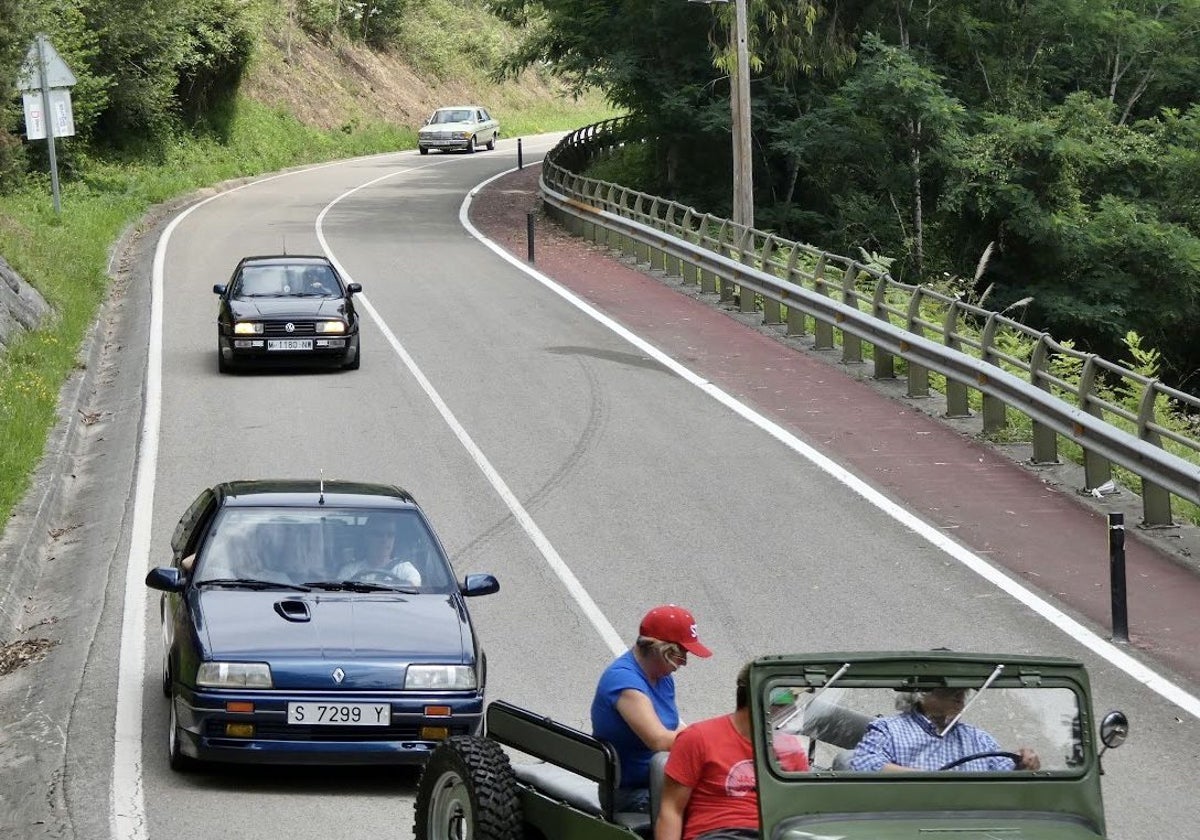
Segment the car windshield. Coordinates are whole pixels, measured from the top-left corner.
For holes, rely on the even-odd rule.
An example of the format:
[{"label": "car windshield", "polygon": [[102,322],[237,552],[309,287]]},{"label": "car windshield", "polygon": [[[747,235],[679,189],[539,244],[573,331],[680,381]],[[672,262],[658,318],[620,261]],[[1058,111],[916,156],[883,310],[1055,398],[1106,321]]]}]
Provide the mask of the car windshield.
[{"label": "car windshield", "polygon": [[436,112],[430,120],[430,124],[442,124],[471,121],[472,112],[468,109],[441,109]]},{"label": "car windshield", "polygon": [[[1017,769],[1071,775],[1082,773],[1084,753],[1080,730],[1079,698],[1074,686],[1000,677],[986,687],[987,672],[978,677],[921,675],[920,681],[855,677],[852,670],[836,685],[825,690],[807,683],[771,680],[763,700],[772,768],[782,775],[817,772],[828,778],[859,778],[863,775],[902,770],[948,773],[1010,772]],[[802,749],[808,760],[797,763],[788,755]],[[894,781],[908,777],[900,773],[888,776]]]},{"label": "car windshield", "polygon": [[244,265],[235,282],[232,294],[238,298],[273,297],[337,297],[341,295],[341,288],[336,276],[329,266],[316,263],[306,264],[286,264]]},{"label": "car windshield", "polygon": [[381,510],[349,508],[229,507],[219,516],[197,556],[194,578],[196,585],[226,581],[248,581],[342,592],[448,593],[456,588],[453,573],[442,551],[419,512],[411,509]]}]

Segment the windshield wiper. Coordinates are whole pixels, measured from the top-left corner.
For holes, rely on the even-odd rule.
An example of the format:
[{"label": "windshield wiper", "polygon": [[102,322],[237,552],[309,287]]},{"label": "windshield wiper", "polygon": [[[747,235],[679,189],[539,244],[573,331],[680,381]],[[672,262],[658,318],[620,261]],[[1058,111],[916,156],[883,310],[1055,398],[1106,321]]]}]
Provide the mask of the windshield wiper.
[{"label": "windshield wiper", "polygon": [[261,590],[282,589],[305,592],[311,591],[309,587],[276,581],[272,581],[250,578],[218,578],[200,581],[196,583],[196,587],[209,586],[225,586]]},{"label": "windshield wiper", "polygon": [[780,719],[772,724],[774,729],[780,729],[788,723],[804,710],[812,707],[816,700],[848,671],[852,663],[844,663],[833,675],[830,679],[820,686],[808,701],[802,709],[799,697],[793,702],[791,710]]},{"label": "windshield wiper", "polygon": [[997,664],[991,674],[973,696],[939,734],[939,737],[943,738],[987,688],[997,679],[1004,668],[1004,664]]},{"label": "windshield wiper", "polygon": [[412,595],[419,594],[419,590],[415,588],[370,582],[349,580],[341,581],[315,581],[305,582],[305,586],[317,589],[332,591],[347,591],[368,593],[373,592],[394,592]]}]

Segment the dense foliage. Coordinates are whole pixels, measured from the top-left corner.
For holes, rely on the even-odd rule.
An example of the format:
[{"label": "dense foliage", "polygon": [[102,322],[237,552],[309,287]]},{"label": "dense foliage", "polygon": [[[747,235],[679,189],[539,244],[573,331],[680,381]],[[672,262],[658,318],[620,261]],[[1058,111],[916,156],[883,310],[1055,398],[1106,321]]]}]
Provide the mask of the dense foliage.
[{"label": "dense foliage", "polygon": [[[1035,325],[1115,359],[1123,356],[1122,336],[1133,329],[1164,352],[1165,376],[1194,390],[1200,387],[1200,276],[1200,104],[1200,0],[749,0],[756,214],[758,225],[850,255],[862,248],[895,257],[894,272],[912,282],[926,282],[948,275],[970,278],[989,243],[994,243],[986,271],[970,294],[1002,307],[1032,295],[1027,316]],[[574,82],[598,85],[660,139],[656,152],[625,162],[638,184],[717,213],[729,207],[729,30],[733,3],[709,6],[677,0],[492,0],[498,15],[525,25],[526,41],[509,59],[510,70],[545,61]]]}]

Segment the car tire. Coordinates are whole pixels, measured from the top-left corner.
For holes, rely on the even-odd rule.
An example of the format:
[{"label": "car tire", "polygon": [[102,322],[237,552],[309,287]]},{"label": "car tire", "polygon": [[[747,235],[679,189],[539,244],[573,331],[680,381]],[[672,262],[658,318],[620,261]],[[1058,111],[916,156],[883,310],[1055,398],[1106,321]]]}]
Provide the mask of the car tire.
[{"label": "car tire", "polygon": [[165,697],[171,698],[172,694],[172,677],[170,669],[169,653],[164,650],[162,664],[162,674],[161,678],[162,686],[162,691]]},{"label": "car tire", "polygon": [[472,154],[477,151],[477,136],[473,135],[469,138],[467,148],[467,152]]},{"label": "car tire", "polygon": [[455,840],[466,837],[494,840],[523,840],[523,822],[515,778],[507,756],[495,741],[473,736],[456,736],[441,743],[430,756],[423,769],[416,790],[414,832],[415,840]]},{"label": "car tire", "polygon": [[195,768],[196,760],[183,754],[180,747],[179,730],[175,709],[175,698],[171,695],[168,728],[168,762],[171,769],[177,772],[186,772]]},{"label": "car tire", "polygon": [[492,151],[496,148],[496,141],[497,133],[494,132],[489,140],[486,145],[487,150]]},{"label": "car tire", "polygon": [[424,146],[419,146],[419,153],[422,155],[427,155],[429,152],[429,148]]},{"label": "car tire", "polygon": [[356,347],[355,355],[353,360],[343,365],[343,370],[357,370],[360,368],[361,358],[361,344]]}]

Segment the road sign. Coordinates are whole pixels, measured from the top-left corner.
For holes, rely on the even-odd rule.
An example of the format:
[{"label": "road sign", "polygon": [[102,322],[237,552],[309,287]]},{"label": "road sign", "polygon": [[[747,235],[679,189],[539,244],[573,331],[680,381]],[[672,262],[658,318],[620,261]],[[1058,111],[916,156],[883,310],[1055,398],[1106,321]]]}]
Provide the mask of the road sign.
[{"label": "road sign", "polygon": [[[77,79],[46,37],[38,34],[30,47],[17,82],[17,89],[23,91],[36,91],[44,88],[63,88],[75,86]],[[45,86],[43,82],[41,68],[43,61],[45,66]],[[42,51],[39,57],[39,45]]]},{"label": "road sign", "polygon": [[[50,121],[55,137],[74,136],[75,130],[69,90],[63,89],[51,89],[48,94]],[[26,124],[26,136],[28,140],[46,139],[46,121],[43,113],[44,103],[43,93],[39,92],[26,92],[22,94]]]}]

